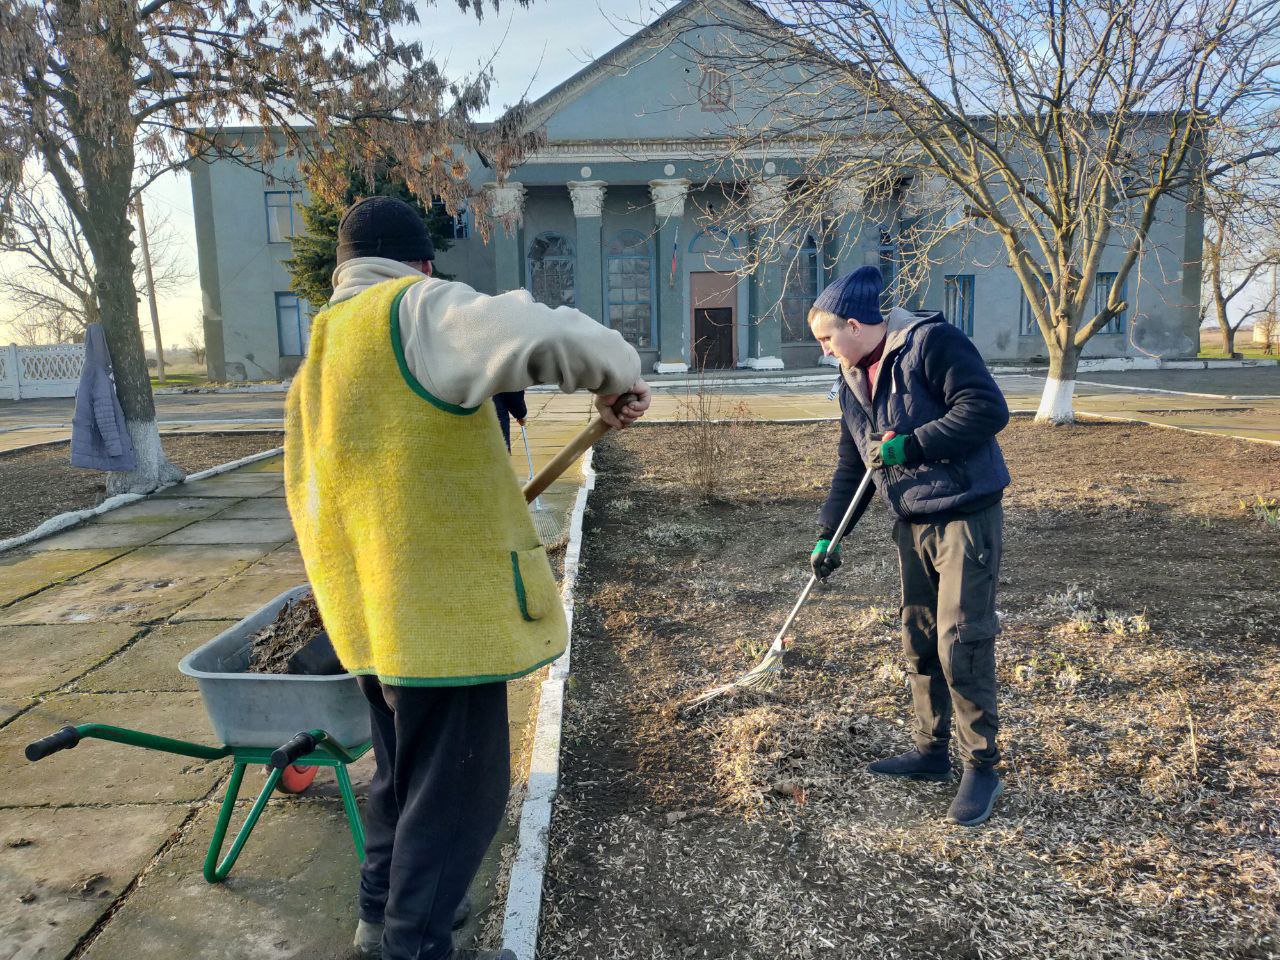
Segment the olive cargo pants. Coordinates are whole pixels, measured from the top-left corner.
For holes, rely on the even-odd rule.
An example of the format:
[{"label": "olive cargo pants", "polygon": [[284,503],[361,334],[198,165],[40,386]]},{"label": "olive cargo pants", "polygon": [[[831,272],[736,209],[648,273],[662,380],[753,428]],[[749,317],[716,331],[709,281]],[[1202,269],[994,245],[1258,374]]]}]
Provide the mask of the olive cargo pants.
[{"label": "olive cargo pants", "polygon": [[959,749],[966,765],[985,766],[999,762],[997,740],[998,723],[994,644],[998,629],[995,599],[1002,548],[1003,509],[999,503],[972,514],[959,516],[942,523],[914,523],[898,520],[893,528],[900,561],[902,596],[901,627],[915,718],[914,738],[920,749],[946,747],[954,711]]}]

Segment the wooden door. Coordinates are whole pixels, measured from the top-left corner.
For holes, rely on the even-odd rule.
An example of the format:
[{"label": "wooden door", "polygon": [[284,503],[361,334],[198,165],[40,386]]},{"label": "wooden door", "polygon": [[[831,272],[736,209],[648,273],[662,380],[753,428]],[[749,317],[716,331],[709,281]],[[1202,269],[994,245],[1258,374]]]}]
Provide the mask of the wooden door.
[{"label": "wooden door", "polygon": [[730,369],[736,365],[736,326],[737,276],[731,272],[697,271],[690,274],[692,365],[694,369]]}]

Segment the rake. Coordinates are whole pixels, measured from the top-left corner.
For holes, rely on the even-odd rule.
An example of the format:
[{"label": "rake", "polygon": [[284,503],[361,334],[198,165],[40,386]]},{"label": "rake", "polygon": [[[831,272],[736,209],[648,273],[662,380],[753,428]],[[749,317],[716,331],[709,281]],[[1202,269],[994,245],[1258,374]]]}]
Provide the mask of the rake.
[{"label": "rake", "polygon": [[[550,546],[559,542],[563,536],[562,524],[558,511],[543,504],[540,496],[535,496],[530,506],[530,513],[540,540],[544,546]],[[521,423],[520,428],[529,468],[529,482],[534,479],[534,467],[525,425]]]},{"label": "rake", "polygon": [[[813,573],[762,660],[750,671],[733,681],[716,687],[693,698],[679,708],[679,713],[687,717],[720,698],[743,689],[767,690],[775,685],[781,674],[789,644],[787,634],[819,578]],[[859,505],[867,495],[872,483],[872,469],[867,469],[846,511],[827,548],[827,554],[837,548],[851,524]]]}]

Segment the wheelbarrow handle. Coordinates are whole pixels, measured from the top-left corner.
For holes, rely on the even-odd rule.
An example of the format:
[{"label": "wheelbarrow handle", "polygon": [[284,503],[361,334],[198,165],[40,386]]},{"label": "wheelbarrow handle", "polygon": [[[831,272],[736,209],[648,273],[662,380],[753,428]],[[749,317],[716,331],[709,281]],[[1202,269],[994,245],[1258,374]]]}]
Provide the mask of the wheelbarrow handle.
[{"label": "wheelbarrow handle", "polygon": [[270,767],[278,769],[282,769],[294,763],[299,759],[313,752],[328,736],[322,731],[303,731],[294,736],[291,740],[271,753],[270,760]]},{"label": "wheelbarrow handle", "polygon": [[74,748],[81,740],[81,733],[73,726],[68,725],[54,733],[28,744],[25,749],[25,756],[28,761],[35,762],[62,750]]}]

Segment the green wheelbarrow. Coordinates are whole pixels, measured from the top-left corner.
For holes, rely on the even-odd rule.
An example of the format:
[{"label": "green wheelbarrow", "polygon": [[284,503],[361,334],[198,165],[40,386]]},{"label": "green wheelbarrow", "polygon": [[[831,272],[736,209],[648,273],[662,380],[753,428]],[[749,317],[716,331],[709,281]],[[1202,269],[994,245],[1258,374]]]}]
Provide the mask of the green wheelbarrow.
[{"label": "green wheelbarrow", "polygon": [[[213,731],[224,745],[216,747],[104,724],[90,723],[66,727],[26,746],[26,758],[34,762],[91,738],[203,760],[232,759],[233,768],[203,868],[203,877],[212,884],[228,876],[274,791],[298,794],[307,788],[321,767],[333,767],[358,858],[364,859],[364,833],[347,766],[371,748],[369,709],[354,676],[345,673],[325,676],[272,675],[247,672],[254,634],[275,620],[282,606],[310,591],[305,584],[287,591],[182,659],[179,670],[197,681]],[[267,766],[267,778],[224,857],[222,851],[247,767],[259,765]]]},{"label": "green wheelbarrow", "polygon": [[[320,767],[333,767],[358,858],[364,859],[364,832],[347,767],[369,749],[368,741],[351,751],[333,741],[325,730],[317,729],[299,733],[284,745],[274,749],[228,745],[215,747],[104,724],[89,723],[66,727],[27,746],[24,753],[29,761],[36,761],[62,750],[73,748],[84,739],[98,739],[202,760],[233,759],[233,769],[203,865],[203,877],[210,883],[220,882],[228,876],[274,791],[294,793],[304,790]],[[247,766],[267,765],[268,775],[225,856],[221,855]]]}]

